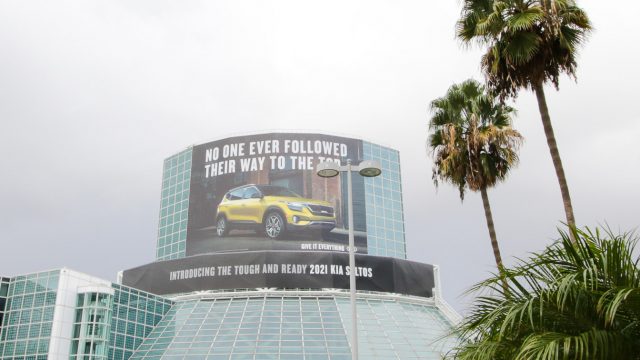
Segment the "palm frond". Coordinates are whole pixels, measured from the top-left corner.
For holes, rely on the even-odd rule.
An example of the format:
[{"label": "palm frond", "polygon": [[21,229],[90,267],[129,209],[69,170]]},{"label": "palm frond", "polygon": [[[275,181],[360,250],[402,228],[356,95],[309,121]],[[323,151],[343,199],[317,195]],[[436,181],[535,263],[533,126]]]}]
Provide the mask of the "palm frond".
[{"label": "palm frond", "polygon": [[[559,240],[541,252],[532,254],[526,259],[520,259],[514,267],[506,269],[499,275],[495,275],[471,288],[471,293],[480,293],[470,313],[455,332],[463,342],[450,356],[457,359],[485,358],[477,351],[492,351],[492,354],[509,354],[508,359],[640,359],[640,281],[639,258],[634,256],[634,250],[637,239],[633,233],[614,234],[608,229],[575,229],[561,231]],[[506,279],[509,291],[504,291],[500,283]],[[576,240],[572,242],[568,232],[572,232]]]},{"label": "palm frond", "polygon": [[592,26],[586,13],[576,5],[575,1],[563,0],[463,0],[462,12],[457,24],[456,36],[465,44],[476,43],[486,47],[486,52],[481,61],[482,67],[490,90],[498,95],[503,99],[516,96],[520,88],[531,88],[537,84],[549,81],[558,87],[560,74],[565,73],[571,76],[575,76],[577,52],[592,30]]},{"label": "palm frond", "polygon": [[440,182],[450,183],[458,187],[462,199],[467,188],[475,192],[484,187],[490,187],[505,179],[508,173],[518,162],[517,150],[522,141],[522,136],[511,127],[512,116],[516,113],[514,109],[499,102],[494,96],[490,95],[482,85],[474,80],[470,79],[458,84],[451,85],[445,96],[431,101],[432,116],[428,125],[433,134],[428,138],[434,161],[433,178],[436,185]]},{"label": "palm frond", "polygon": [[508,30],[512,32],[516,32],[528,30],[533,30],[536,24],[542,20],[544,16],[544,12],[538,7],[530,7],[521,12],[517,12],[510,16],[506,21],[506,26]]}]

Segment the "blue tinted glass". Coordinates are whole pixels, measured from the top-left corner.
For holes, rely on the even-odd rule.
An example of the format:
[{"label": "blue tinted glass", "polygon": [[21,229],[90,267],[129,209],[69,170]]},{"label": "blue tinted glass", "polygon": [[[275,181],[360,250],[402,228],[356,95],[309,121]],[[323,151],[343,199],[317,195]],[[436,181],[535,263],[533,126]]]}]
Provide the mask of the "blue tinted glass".
[{"label": "blue tinted glass", "polygon": [[382,175],[375,178],[365,178],[365,193],[367,217],[367,234],[369,241],[369,254],[378,255],[406,258],[404,246],[398,247],[393,243],[398,241],[404,244],[404,227],[396,227],[391,220],[402,222],[402,201],[400,189],[401,179],[400,174],[399,155],[396,150],[365,142],[363,146],[363,159],[376,160],[380,162],[382,169]]},{"label": "blue tinted glass", "polygon": [[188,193],[191,169],[191,162],[192,150],[190,148],[165,160],[164,165],[161,194],[160,227],[159,225],[156,255],[156,260],[164,260],[182,257],[186,254],[184,246],[178,246],[178,242],[186,238],[186,229],[188,201]]}]

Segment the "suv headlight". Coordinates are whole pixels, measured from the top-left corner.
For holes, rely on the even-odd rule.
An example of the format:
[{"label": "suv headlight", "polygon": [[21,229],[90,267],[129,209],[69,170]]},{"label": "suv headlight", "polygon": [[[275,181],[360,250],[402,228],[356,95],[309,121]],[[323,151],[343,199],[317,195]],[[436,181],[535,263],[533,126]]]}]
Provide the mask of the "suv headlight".
[{"label": "suv headlight", "polygon": [[297,202],[288,202],[287,205],[290,210],[295,211],[302,211],[306,204]]}]

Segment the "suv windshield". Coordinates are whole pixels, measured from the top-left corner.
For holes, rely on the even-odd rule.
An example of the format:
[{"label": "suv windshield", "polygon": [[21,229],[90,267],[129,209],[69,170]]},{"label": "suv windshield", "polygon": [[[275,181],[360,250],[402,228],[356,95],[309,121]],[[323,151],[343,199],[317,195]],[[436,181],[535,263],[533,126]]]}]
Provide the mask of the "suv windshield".
[{"label": "suv windshield", "polygon": [[288,189],[283,187],[270,185],[260,185],[262,186],[258,186],[259,190],[261,191],[264,196],[274,196],[295,197],[299,197],[301,196]]}]

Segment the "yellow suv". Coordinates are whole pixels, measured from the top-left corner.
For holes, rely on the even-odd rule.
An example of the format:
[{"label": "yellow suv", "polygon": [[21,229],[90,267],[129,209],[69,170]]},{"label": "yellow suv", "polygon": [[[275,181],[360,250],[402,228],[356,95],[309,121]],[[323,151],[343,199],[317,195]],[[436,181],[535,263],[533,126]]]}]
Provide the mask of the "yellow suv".
[{"label": "yellow suv", "polygon": [[216,223],[216,232],[219,237],[227,235],[232,229],[252,228],[265,234],[269,239],[280,239],[286,232],[300,230],[320,231],[324,233],[330,232],[336,225],[335,211],[329,202],[304,198],[284,187],[272,185],[246,185],[232,189],[226,193],[217,208]]}]

